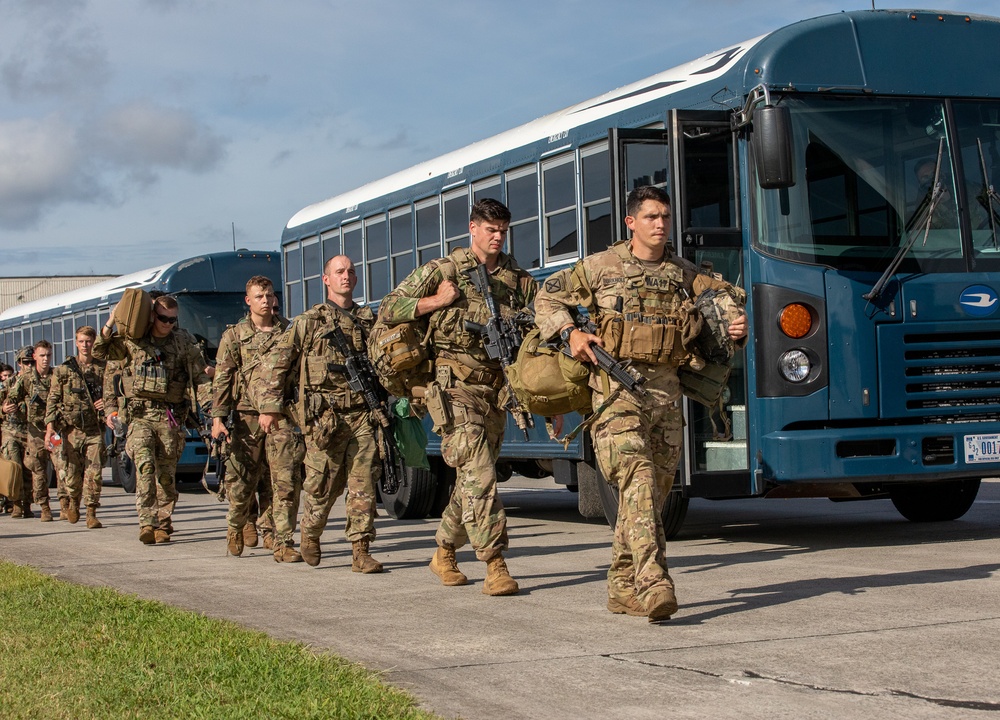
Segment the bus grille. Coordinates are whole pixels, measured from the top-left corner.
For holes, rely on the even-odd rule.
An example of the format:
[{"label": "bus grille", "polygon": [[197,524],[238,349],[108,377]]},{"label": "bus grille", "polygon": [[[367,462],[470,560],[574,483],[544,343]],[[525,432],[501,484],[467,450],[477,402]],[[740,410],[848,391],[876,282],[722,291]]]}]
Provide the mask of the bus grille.
[{"label": "bus grille", "polygon": [[974,332],[967,329],[963,332],[904,333],[901,346],[902,362],[894,366],[903,370],[903,414],[950,414],[949,411],[1000,409],[1000,332]]}]

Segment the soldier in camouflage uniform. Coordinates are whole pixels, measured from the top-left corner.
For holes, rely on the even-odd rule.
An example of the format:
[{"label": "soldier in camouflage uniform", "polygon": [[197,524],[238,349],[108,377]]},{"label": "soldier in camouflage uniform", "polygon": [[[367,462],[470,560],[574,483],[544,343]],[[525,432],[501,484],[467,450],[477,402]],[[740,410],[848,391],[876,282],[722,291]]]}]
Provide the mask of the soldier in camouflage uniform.
[{"label": "soldier in camouflage uniform", "polygon": [[[216,371],[213,379],[212,438],[226,437],[232,443],[226,470],[226,494],[229,501],[227,551],[234,556],[241,555],[245,546],[254,547],[258,541],[252,509],[257,494],[257,507],[261,510],[265,549],[273,549],[274,529],[269,521],[272,496],[270,476],[266,471],[265,438],[269,437],[260,431],[253,390],[260,385],[261,364],[288,325],[288,320],[272,315],[273,284],[267,277],[254,276],[247,282],[245,301],[249,307],[249,314],[223,333],[218,349]],[[223,423],[232,414],[232,433]]]},{"label": "soldier in camouflage uniform", "polygon": [[377,455],[375,422],[362,395],[349,389],[344,367],[345,359],[328,335],[338,326],[355,352],[366,353],[366,338],[375,320],[370,308],[354,304],[352,297],[358,278],[353,264],[347,256],[334,256],[324,266],[323,281],[327,288],[327,300],[295,318],[266,360],[259,397],[260,427],[267,433],[292,425],[286,416],[290,374],[299,371],[299,404],[298,421],[305,438],[305,499],[301,528],[300,554],[308,565],[317,566],[321,559],[320,537],[325,527],[331,507],[347,485],[345,536],[352,542],[352,571],[364,573],[379,573],[384,568],[369,553],[370,541],[374,538],[375,496],[373,468]]},{"label": "soldier in camouflage uniform", "polygon": [[102,525],[95,514],[100,502],[102,486],[102,470],[107,458],[104,437],[103,391],[105,363],[92,357],[92,350],[97,334],[92,326],[82,326],[74,333],[78,356],[70,358],[54,369],[46,406],[46,444],[50,444],[52,435],[57,432],[62,436],[62,453],[64,472],[64,483],[68,500],[67,516],[70,523],[78,522],[81,498],[86,508],[86,525],[88,529],[100,529]]},{"label": "soldier in camouflage uniform", "polygon": [[[5,363],[0,363],[0,407],[3,404],[6,392],[6,387],[15,375],[13,367]],[[8,513],[12,511],[14,506],[14,501],[20,501],[20,497],[16,498],[0,497],[0,514]],[[4,432],[3,419],[0,419],[0,457],[3,457]]]},{"label": "soldier in camouflage uniform", "polygon": [[505,382],[499,361],[488,358],[481,335],[466,329],[465,320],[483,324],[490,318],[484,301],[464,272],[484,263],[490,276],[490,287],[502,312],[513,314],[531,304],[537,288],[534,279],[502,251],[511,217],[507,207],[493,199],[483,199],[473,206],[470,219],[470,248],[458,248],[445,258],[435,259],[414,271],[380,303],[380,316],[389,326],[429,315],[435,359],[435,381],[428,386],[425,403],[435,423],[434,431],[442,435],[442,459],[457,472],[455,488],[436,533],[437,549],[429,567],[447,586],[464,585],[468,580],[456,565],[455,550],[470,541],[478,558],[488,564],[482,592],[489,595],[512,595],[520,589],[508,572],[502,553],[508,548],[506,516],[496,488],[496,464],[507,419],[499,393]]},{"label": "soldier in camouflage uniform", "polygon": [[40,340],[33,346],[34,367],[19,375],[8,396],[11,402],[25,404],[27,420],[27,437],[24,464],[30,475],[34,502],[41,506],[40,520],[44,523],[53,520],[49,504],[49,494],[47,469],[50,460],[57,478],[57,490],[61,507],[60,520],[68,518],[68,498],[62,479],[62,451],[49,445],[46,440],[45,412],[51,379],[52,344],[45,340]]},{"label": "soldier in camouflage uniform", "polygon": [[136,504],[140,527],[139,539],[144,545],[168,543],[173,530],[171,517],[178,497],[175,482],[177,461],[183,448],[186,421],[193,404],[192,386],[209,382],[214,369],[207,368],[200,346],[191,334],[176,327],[179,308],[175,298],[164,294],[153,301],[152,327],[141,339],[131,340],[113,332],[114,314],[104,327],[93,349],[93,355],[99,359],[127,361],[126,412],[128,423],[126,450],[133,459],[136,471]]},{"label": "soldier in camouflage uniform", "polygon": [[[678,609],[665,558],[665,537],[661,516],[678,465],[682,443],[681,392],[676,370],[687,355],[681,341],[689,301],[708,289],[729,287],[727,283],[701,273],[690,263],[674,255],[668,244],[671,214],[669,196],[658,188],[647,186],[636,189],[628,195],[626,223],[633,238],[580,261],[574,266],[547,279],[535,302],[536,320],[543,340],[563,336],[578,361],[595,362],[590,344],[599,344],[616,357],[630,360],[647,379],[648,398],[642,404],[608,377],[592,371],[593,407],[599,409],[612,392],[614,396],[597,418],[591,429],[598,465],[607,481],[618,488],[620,501],[608,579],[608,609],[614,613],[648,617],[651,622],[668,618]],[[580,305],[594,307],[599,336],[575,329],[569,310]],[[746,336],[746,316],[740,313],[729,326],[729,336],[735,340]]]},{"label": "soldier in camouflage uniform", "polygon": [[18,351],[16,359],[19,369],[17,375],[12,372],[3,380],[3,386],[0,390],[0,407],[3,413],[0,429],[2,444],[0,451],[5,459],[21,465],[23,478],[22,493],[20,498],[12,498],[11,518],[30,518],[35,517],[30,509],[31,499],[31,476],[24,464],[24,459],[27,431],[26,407],[23,401],[18,403],[9,400],[9,394],[17,380],[18,376],[33,368],[32,347],[27,346]]}]

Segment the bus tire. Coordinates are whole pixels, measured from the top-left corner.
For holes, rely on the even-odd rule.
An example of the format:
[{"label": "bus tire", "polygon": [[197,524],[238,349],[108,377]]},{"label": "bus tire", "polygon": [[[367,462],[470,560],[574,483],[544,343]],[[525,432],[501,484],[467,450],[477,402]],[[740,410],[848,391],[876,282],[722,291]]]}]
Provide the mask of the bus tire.
[{"label": "bus tire", "polygon": [[111,459],[112,483],[121,486],[126,493],[135,494],[136,483],[135,466],[131,459],[126,453],[122,452]]},{"label": "bus tire", "polygon": [[390,516],[395,519],[422,519],[428,516],[434,503],[438,480],[431,470],[402,466],[401,482],[396,492],[391,494],[381,491],[383,507]]},{"label": "bus tire", "polygon": [[576,473],[578,493],[578,509],[581,516],[588,519],[594,519],[605,518],[604,505],[598,483],[607,485],[597,469],[592,465],[584,461],[577,461],[576,466]]},{"label": "bus tire", "polygon": [[955,520],[961,517],[970,509],[976,498],[981,482],[979,478],[954,481],[890,486],[889,491],[891,501],[903,517],[912,522],[934,522]]},{"label": "bus tire", "polygon": [[[671,539],[678,534],[683,524],[690,500],[677,491],[671,491],[667,497],[661,517],[666,539]],[[612,529],[616,527],[619,502],[619,490],[605,481],[599,469],[595,468],[598,488],[607,521]]]}]

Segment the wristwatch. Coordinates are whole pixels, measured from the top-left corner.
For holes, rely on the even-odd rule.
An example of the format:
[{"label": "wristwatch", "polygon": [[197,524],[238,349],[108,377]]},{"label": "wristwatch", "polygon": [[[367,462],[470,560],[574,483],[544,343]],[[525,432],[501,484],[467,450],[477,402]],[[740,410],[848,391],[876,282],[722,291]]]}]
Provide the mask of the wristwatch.
[{"label": "wristwatch", "polygon": [[560,331],[560,337],[562,341],[568,345],[570,340],[570,337],[573,331],[577,329],[575,326],[569,326]]}]

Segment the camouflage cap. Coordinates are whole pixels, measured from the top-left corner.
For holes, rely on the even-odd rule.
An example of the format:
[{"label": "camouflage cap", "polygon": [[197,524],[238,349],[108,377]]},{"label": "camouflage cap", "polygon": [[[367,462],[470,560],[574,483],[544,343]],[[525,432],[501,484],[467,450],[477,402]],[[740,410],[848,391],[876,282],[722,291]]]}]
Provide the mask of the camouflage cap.
[{"label": "camouflage cap", "polygon": [[19,350],[16,356],[16,360],[19,362],[24,361],[28,361],[33,359],[33,346],[25,346]]}]

